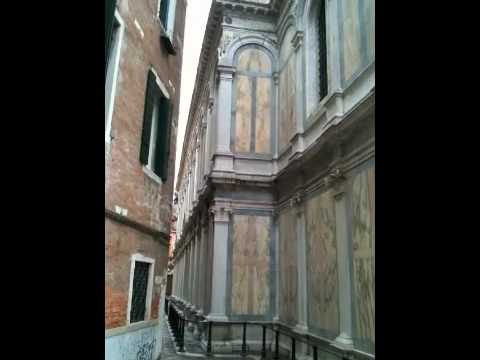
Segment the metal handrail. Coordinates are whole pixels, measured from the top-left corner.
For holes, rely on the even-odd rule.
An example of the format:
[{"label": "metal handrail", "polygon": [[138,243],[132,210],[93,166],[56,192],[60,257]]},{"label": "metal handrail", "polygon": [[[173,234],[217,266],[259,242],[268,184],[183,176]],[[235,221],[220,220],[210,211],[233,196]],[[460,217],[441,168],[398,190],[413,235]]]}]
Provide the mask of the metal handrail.
[{"label": "metal handrail", "polygon": [[[176,313],[172,316],[173,326],[179,327],[174,334],[178,343],[179,351],[184,351],[184,328],[185,322],[206,325],[208,329],[206,355],[212,355],[212,326],[243,326],[241,354],[246,356],[248,347],[247,348],[246,331],[248,326],[262,326],[262,346],[261,355],[264,359],[267,353],[266,346],[266,335],[267,329],[272,331],[275,335],[274,338],[275,342],[274,359],[279,360],[280,345],[279,338],[281,334],[290,338],[291,344],[291,359],[296,360],[296,345],[297,341],[305,344],[313,349],[313,360],[318,360],[318,351],[326,352],[338,357],[343,360],[356,359],[360,357],[366,359],[374,359],[375,357],[368,354],[360,354],[351,350],[347,350],[339,348],[331,348],[332,341],[316,336],[309,334],[300,334],[286,327],[285,325],[268,321],[213,321],[206,319],[189,318],[185,312],[181,310],[174,299],[169,296],[166,300],[166,308],[175,310],[168,312],[170,322],[170,313]],[[174,317],[179,317],[180,321],[174,319]],[[250,353],[255,353],[251,350]]]}]

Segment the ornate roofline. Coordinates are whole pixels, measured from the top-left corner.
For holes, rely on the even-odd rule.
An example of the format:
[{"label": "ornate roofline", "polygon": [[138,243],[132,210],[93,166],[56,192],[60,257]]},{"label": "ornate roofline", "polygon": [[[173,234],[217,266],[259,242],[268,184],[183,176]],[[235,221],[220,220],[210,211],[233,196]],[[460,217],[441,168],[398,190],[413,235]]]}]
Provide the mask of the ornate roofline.
[{"label": "ornate roofline", "polygon": [[221,3],[224,8],[230,10],[244,12],[249,14],[268,15],[278,15],[282,4],[283,4],[284,0],[271,0],[269,4],[256,3],[248,0],[217,0],[217,2]]}]

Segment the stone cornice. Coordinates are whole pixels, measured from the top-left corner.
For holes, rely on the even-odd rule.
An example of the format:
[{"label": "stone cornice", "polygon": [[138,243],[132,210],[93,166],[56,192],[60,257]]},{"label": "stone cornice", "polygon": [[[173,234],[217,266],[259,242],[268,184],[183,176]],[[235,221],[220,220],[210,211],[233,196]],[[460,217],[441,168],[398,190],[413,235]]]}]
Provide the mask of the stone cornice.
[{"label": "stone cornice", "polygon": [[217,0],[218,3],[222,5],[225,9],[236,12],[239,12],[248,15],[255,15],[278,16],[279,12],[285,0],[271,0],[269,4],[264,4],[247,0]]}]

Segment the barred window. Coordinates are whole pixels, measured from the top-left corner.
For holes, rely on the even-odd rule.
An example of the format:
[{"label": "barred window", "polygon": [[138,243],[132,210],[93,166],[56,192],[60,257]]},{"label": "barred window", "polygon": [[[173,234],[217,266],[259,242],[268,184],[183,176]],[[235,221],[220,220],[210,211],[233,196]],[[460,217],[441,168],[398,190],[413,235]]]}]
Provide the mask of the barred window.
[{"label": "barred window", "polygon": [[131,303],[130,319],[130,323],[138,322],[145,320],[147,301],[147,292],[149,276],[150,264],[148,263],[136,261],[135,263]]}]

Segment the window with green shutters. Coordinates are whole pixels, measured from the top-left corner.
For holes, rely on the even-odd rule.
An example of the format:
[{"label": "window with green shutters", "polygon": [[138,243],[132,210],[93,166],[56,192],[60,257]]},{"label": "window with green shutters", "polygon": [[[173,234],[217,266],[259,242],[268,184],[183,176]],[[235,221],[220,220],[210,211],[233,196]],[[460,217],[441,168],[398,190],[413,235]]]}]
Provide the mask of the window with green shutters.
[{"label": "window with green shutters", "polygon": [[159,18],[163,25],[165,29],[166,30],[167,30],[168,22],[168,18],[169,6],[170,0],[158,0],[160,1]]},{"label": "window with green shutters", "polygon": [[150,70],[148,74],[145,101],[143,125],[140,152],[140,162],[144,165],[160,178],[164,183],[168,176],[168,166],[170,151],[170,122],[172,105],[170,101],[162,92],[157,82],[155,74]]}]

